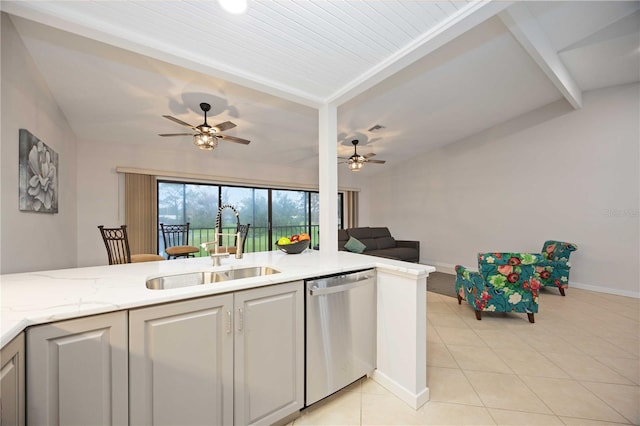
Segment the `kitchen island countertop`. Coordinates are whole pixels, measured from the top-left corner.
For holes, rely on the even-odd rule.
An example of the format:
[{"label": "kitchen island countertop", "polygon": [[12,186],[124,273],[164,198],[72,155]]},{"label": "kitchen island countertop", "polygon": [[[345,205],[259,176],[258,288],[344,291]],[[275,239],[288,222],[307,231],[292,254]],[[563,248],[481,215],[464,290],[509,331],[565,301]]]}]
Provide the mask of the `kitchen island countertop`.
[{"label": "kitchen island countertop", "polygon": [[[312,250],[307,250],[301,254],[289,255],[279,251],[247,253],[243,259],[223,258],[221,267],[213,267],[209,257],[118,265],[89,267],[2,275],[0,279],[0,347],[4,346],[28,326],[97,314],[235,291],[320,276],[369,268],[378,268],[417,279],[424,278],[431,272],[435,271],[434,267],[345,252],[326,253]],[[269,266],[282,272],[276,274],[166,290],[149,290],[145,285],[147,278],[201,271],[213,271],[247,267],[248,266]]]}]

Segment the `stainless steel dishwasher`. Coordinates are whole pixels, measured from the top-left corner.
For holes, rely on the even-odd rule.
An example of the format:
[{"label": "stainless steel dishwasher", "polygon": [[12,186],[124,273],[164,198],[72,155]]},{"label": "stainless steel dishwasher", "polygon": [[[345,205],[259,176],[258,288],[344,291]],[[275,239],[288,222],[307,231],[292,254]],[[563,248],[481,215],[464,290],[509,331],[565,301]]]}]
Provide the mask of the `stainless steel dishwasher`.
[{"label": "stainless steel dishwasher", "polygon": [[376,368],[376,302],[375,269],[352,273],[316,278],[305,281],[306,296],[306,390],[305,405],[308,406],[348,385],[363,376],[371,373]]}]

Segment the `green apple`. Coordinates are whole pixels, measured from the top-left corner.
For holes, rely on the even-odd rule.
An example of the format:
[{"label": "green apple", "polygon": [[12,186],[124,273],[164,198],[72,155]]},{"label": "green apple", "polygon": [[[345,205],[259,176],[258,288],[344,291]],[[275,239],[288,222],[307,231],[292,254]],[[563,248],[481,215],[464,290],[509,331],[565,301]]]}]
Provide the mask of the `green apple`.
[{"label": "green apple", "polygon": [[286,245],[291,244],[291,240],[289,238],[285,237],[281,237],[277,242],[278,245]]}]

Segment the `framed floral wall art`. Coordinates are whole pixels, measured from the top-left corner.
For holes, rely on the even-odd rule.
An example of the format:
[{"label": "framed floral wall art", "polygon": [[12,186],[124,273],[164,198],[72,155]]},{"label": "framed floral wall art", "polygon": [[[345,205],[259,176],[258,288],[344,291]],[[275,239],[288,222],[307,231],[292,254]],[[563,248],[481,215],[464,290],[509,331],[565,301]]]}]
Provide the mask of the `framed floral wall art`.
[{"label": "framed floral wall art", "polygon": [[29,211],[45,213],[58,213],[58,154],[26,129],[19,129],[19,207],[21,211]]}]

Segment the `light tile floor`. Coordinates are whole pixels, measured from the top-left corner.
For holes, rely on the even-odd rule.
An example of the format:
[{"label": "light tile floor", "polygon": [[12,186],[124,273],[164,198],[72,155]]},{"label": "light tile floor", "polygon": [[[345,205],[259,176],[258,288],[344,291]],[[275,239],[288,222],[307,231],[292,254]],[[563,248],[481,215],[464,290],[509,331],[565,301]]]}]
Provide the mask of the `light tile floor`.
[{"label": "light tile floor", "polygon": [[530,324],[525,314],[483,313],[482,321],[477,321],[470,305],[457,305],[457,299],[429,292],[427,296],[427,384],[430,390],[430,401],[416,411],[370,379],[362,379],[344,390],[305,410],[292,424],[296,425],[587,425],[640,424],[640,300],[636,299],[570,288],[564,298],[554,289],[543,289],[540,298],[540,311],[535,317],[536,324]]}]

